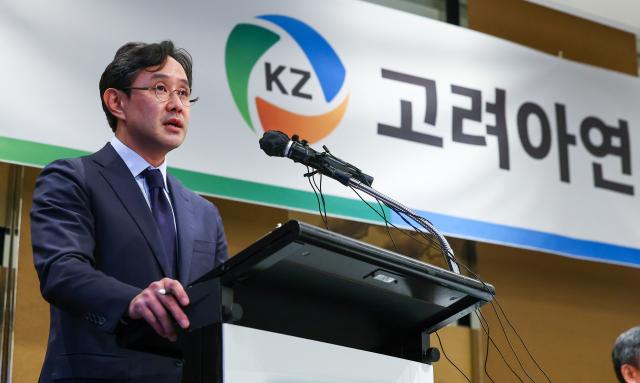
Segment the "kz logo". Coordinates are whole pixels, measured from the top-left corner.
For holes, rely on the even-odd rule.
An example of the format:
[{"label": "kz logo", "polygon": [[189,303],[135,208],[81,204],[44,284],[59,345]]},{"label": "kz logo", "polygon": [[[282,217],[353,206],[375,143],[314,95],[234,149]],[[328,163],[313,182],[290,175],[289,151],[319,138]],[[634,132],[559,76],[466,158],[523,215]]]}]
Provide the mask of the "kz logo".
[{"label": "kz logo", "polygon": [[308,25],[296,19],[281,15],[264,15],[257,17],[260,25],[243,23],[235,26],[228,38],[225,51],[225,63],[228,83],[235,103],[244,120],[254,132],[273,130],[279,130],[289,135],[297,134],[311,143],[317,142],[330,134],[337,126],[345,113],[348,102],[348,95],[343,89],[346,71],[339,57],[322,35]]}]

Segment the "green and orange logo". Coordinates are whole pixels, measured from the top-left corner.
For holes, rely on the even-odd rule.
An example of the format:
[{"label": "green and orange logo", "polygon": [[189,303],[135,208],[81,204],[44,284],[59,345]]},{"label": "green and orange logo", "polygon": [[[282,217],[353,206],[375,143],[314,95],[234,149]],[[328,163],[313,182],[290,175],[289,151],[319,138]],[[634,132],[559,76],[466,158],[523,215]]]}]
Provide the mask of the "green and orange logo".
[{"label": "green and orange logo", "polygon": [[[346,71],[339,57],[324,37],[304,22],[284,15],[259,15],[255,24],[243,23],[236,25],[228,37],[225,53],[225,63],[228,83],[235,103],[244,120],[252,131],[258,134],[262,131],[279,130],[290,136],[296,134],[313,144],[329,135],[337,126],[344,115],[348,102],[348,94],[342,90],[345,82]],[[282,64],[283,59],[295,61]]]}]

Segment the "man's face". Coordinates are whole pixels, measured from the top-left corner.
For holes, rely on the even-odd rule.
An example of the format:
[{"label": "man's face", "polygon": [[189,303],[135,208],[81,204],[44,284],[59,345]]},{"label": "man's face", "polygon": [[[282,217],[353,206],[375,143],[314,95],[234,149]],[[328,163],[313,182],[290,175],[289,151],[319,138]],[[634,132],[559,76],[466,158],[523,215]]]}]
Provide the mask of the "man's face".
[{"label": "man's face", "polygon": [[[186,136],[190,114],[190,109],[182,104],[176,92],[171,93],[169,99],[165,101],[161,101],[157,98],[154,90],[138,90],[132,89],[129,96],[124,98],[123,108],[124,118],[122,126],[119,125],[116,135],[126,144],[146,158],[163,158],[170,151],[181,145]],[[170,92],[177,89],[190,89],[184,68],[172,57],[168,57],[163,67],[151,67],[141,71],[134,80],[130,87],[150,87],[163,86]]]}]

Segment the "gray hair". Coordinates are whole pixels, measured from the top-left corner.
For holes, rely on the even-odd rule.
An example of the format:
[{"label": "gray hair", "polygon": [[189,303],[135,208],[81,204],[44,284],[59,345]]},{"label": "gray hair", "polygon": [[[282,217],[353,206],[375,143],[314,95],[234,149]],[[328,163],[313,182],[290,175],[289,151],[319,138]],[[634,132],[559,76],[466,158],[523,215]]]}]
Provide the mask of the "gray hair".
[{"label": "gray hair", "polygon": [[625,383],[621,373],[621,366],[624,364],[628,364],[640,368],[640,326],[636,326],[620,334],[616,340],[612,352],[612,358],[616,375],[621,383]]}]

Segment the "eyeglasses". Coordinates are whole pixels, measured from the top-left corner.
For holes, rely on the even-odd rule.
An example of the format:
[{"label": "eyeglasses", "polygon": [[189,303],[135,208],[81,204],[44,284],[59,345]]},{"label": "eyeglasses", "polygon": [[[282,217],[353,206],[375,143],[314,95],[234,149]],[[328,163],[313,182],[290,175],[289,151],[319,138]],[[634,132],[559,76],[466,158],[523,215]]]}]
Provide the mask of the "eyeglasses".
[{"label": "eyeglasses", "polygon": [[172,93],[176,93],[183,106],[188,107],[199,100],[199,96],[190,100],[190,91],[185,88],[180,88],[169,91],[166,86],[160,84],[150,87],[126,87],[122,89],[127,90],[153,90],[157,98],[160,102],[164,102],[169,100]]}]

